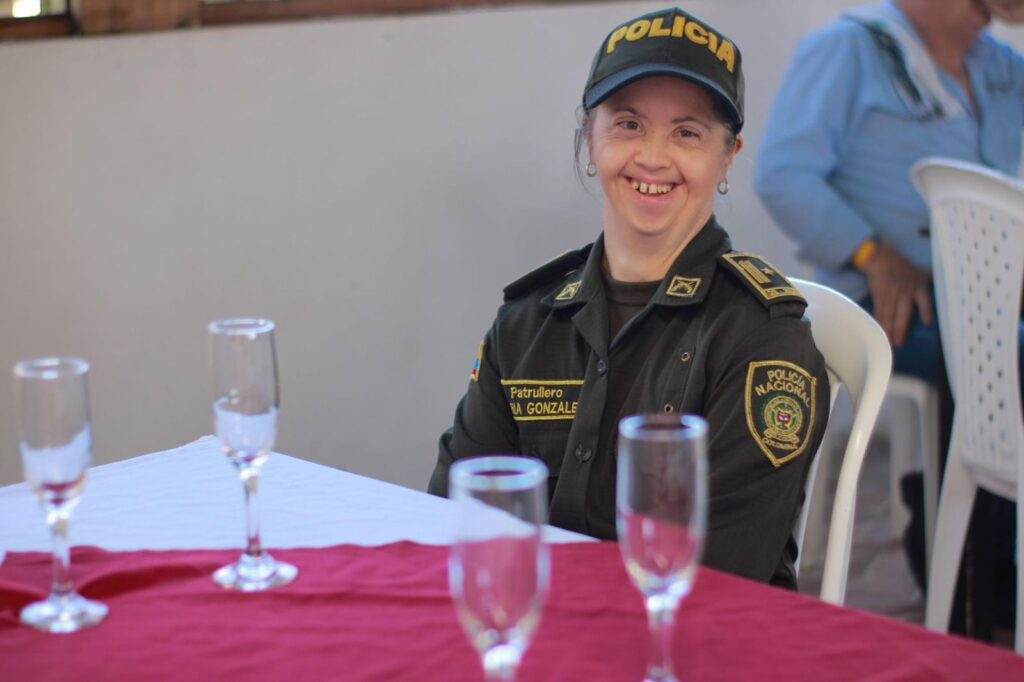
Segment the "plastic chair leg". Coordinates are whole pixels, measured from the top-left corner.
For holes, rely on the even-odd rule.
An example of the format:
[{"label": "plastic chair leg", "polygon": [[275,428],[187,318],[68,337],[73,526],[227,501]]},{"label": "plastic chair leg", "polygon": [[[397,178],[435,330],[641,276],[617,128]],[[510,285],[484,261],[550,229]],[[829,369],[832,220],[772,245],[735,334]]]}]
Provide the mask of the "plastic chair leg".
[{"label": "plastic chair leg", "polygon": [[925,541],[926,560],[930,562],[934,540],[939,491],[939,413],[938,394],[936,390],[932,389],[925,392],[920,403],[920,440],[923,459],[924,503]]},{"label": "plastic chair leg", "polygon": [[1017,654],[1024,655],[1024,614],[1024,575],[1024,563],[1021,552],[1024,547],[1024,466],[1018,469],[1018,481],[1017,488],[1018,492],[1016,508],[1016,544],[1017,582],[1016,616],[1015,639],[1015,650]]},{"label": "plastic chair leg", "polygon": [[955,427],[944,477],[937,519],[935,540],[929,570],[925,623],[928,629],[940,632],[948,631],[954,593],[965,540],[977,487],[964,465]]},{"label": "plastic chair leg", "polygon": [[902,535],[910,520],[910,513],[903,502],[901,492],[901,480],[904,475],[912,471],[918,438],[916,427],[920,422],[920,414],[911,414],[918,412],[917,403],[910,395],[894,395],[889,398],[887,406],[889,414],[890,486],[890,525],[892,534],[898,537]]}]

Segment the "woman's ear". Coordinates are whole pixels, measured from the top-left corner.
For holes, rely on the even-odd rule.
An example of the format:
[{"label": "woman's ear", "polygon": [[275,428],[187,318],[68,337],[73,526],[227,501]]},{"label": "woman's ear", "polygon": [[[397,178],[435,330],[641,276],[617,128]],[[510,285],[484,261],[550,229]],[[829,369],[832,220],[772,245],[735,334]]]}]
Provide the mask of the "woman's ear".
[{"label": "woman's ear", "polygon": [[735,143],[726,160],[725,171],[724,175],[728,173],[736,157],[740,152],[744,146],[744,138],[742,133],[737,133],[735,139]]}]

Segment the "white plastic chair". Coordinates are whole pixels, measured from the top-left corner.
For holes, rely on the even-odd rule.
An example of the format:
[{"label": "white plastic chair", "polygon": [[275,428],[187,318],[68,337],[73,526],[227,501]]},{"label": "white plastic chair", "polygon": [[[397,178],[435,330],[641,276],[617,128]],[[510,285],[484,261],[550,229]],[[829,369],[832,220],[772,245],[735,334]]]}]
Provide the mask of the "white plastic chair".
[{"label": "white plastic chair", "polygon": [[[805,314],[810,321],[815,344],[823,355],[831,384],[830,411],[841,385],[845,386],[853,401],[854,420],[843,458],[831,514],[820,595],[822,600],[836,604],[844,604],[851,552],[857,487],[864,458],[876,420],[882,405],[891,372],[892,353],[884,332],[873,318],[857,304],[838,292],[820,284],[794,278],[790,280],[809,302]],[[812,466],[805,488],[806,496],[796,532],[797,545],[802,546],[815,487],[814,482],[821,457],[819,453]]]},{"label": "white plastic chair", "polygon": [[[931,158],[914,165],[911,178],[930,206],[933,265],[939,321],[946,365],[955,404],[951,440],[939,503],[934,542],[929,570],[926,627],[939,631],[947,630],[964,541],[978,487],[1019,502],[1024,488],[1024,420],[1021,415],[1018,345],[1021,286],[1024,275],[1024,183],[979,166],[956,161]],[[1024,567],[1018,558],[1016,652],[1024,653]],[[1017,504],[1017,545],[1019,553],[1024,535],[1024,504]]]}]

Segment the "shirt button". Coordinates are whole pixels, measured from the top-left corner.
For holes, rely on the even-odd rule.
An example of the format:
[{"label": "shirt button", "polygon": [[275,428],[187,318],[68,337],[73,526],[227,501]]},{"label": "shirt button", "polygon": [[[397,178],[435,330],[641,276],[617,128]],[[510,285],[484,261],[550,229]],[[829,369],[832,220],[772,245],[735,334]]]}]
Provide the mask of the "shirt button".
[{"label": "shirt button", "polygon": [[575,455],[578,461],[582,463],[588,462],[592,458],[593,454],[591,449],[580,444],[575,451]]},{"label": "shirt button", "polygon": [[607,372],[607,365],[603,360],[599,360],[596,366],[597,371],[600,376],[604,376]]}]

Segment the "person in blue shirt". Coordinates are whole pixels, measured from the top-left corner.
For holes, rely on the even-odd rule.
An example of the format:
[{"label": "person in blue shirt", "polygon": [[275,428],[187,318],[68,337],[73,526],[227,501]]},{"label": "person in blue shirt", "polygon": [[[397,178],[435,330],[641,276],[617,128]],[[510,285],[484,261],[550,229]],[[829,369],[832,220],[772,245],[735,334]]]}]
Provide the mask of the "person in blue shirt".
[{"label": "person in blue shirt", "polygon": [[[940,365],[939,331],[934,318],[928,207],[911,183],[910,168],[925,156],[944,156],[980,164],[1013,176],[1019,171],[1024,110],[1024,58],[984,31],[994,16],[1010,24],[1024,21],[1024,0],[889,0],[881,5],[854,9],[802,40],[786,73],[765,130],[755,173],[756,190],[778,226],[798,242],[798,256],[816,267],[818,279],[855,299],[875,316],[894,347],[894,370],[937,383]],[[911,566],[924,587],[923,527],[919,502],[919,474],[904,481],[904,493],[915,513],[905,539]],[[987,501],[975,512],[987,515],[998,542],[1009,539],[1009,545],[993,553],[1012,564],[1013,504],[981,494]]]},{"label": "person in blue shirt", "polygon": [[939,359],[938,329],[934,322],[928,208],[912,184],[909,173],[914,163],[927,156],[944,156],[981,164],[1011,175],[1018,174],[1024,118],[1024,58],[984,31],[993,14],[1013,24],[1023,19],[1020,0],[908,0],[890,0],[881,6],[856,8],[802,41],[784,78],[766,127],[755,172],[756,191],[779,227],[798,242],[798,256],[816,267],[818,279],[850,296],[873,313],[894,346],[894,370],[936,382]]}]

